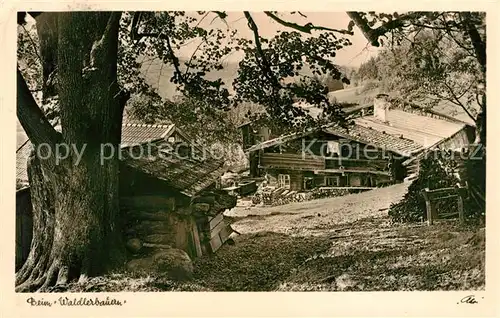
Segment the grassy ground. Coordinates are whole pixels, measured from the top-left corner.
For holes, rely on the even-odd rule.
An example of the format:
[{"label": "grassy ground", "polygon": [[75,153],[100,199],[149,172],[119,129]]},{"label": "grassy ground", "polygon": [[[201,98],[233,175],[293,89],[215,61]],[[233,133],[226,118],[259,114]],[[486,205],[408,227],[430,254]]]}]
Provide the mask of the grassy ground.
[{"label": "grassy ground", "polygon": [[454,220],[437,222],[433,227],[425,224],[391,224],[387,215],[387,209],[390,202],[400,199],[406,190],[406,185],[396,185],[359,194],[292,204],[278,207],[231,211],[230,215],[234,218],[234,227],[243,234],[235,237],[235,245],[224,245],[214,256],[201,258],[195,262],[194,280],[188,283],[173,282],[163,277],[130,277],[122,274],[96,278],[84,284],[72,284],[69,291],[298,291],[367,291],[442,290],[483,290],[485,285],[484,267],[485,261],[485,234],[482,228],[461,226]]},{"label": "grassy ground", "polygon": [[306,237],[265,232],[240,236],[234,246],[226,246],[212,258],[199,260],[196,265],[196,273],[197,283],[213,290],[232,291],[236,290],[253,291],[328,291],[435,290],[455,290],[484,289],[484,230],[460,227],[454,222],[444,222],[433,226],[421,225],[391,225],[386,217],[365,219],[334,227],[329,235]]}]

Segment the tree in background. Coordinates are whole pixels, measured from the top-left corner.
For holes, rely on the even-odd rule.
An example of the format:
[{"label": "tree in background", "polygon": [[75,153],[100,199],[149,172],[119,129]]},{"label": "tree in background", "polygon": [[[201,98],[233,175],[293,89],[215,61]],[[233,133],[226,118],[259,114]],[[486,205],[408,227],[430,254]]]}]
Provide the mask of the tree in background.
[{"label": "tree in background", "polygon": [[[370,12],[347,12],[352,20],[374,46],[384,45],[390,47],[401,46],[408,51],[400,51],[398,55],[409,54],[405,62],[394,70],[396,78],[401,77],[404,81],[400,89],[426,101],[431,104],[447,99],[469,115],[475,121],[477,128],[477,141],[485,146],[486,142],[486,18],[485,12],[410,12],[402,14],[395,13],[391,14]],[[428,92],[429,97],[425,100],[423,93]],[[402,61],[395,54],[396,63]],[[473,109],[478,109],[475,115]]]},{"label": "tree in background", "polygon": [[484,89],[481,84],[481,74],[476,59],[466,54],[462,48],[438,31],[430,30],[423,30],[414,36],[411,40],[406,38],[398,45],[390,45],[383,49],[376,57],[361,65],[358,74],[366,80],[378,80],[378,87],[385,92],[391,92],[397,96],[404,96],[403,101],[414,103],[426,108],[434,108],[446,102],[455,106],[450,110],[450,115],[456,115],[464,112],[474,123],[481,108],[481,102],[478,98]]},{"label": "tree in background", "polygon": [[[378,58],[377,69],[378,77],[383,79],[386,89],[394,89],[413,101],[420,101],[431,108],[442,101],[449,101],[476,122],[476,141],[480,151],[470,150],[473,156],[465,162],[465,178],[468,182],[475,206],[484,212],[485,205],[486,175],[486,46],[486,16],[484,12],[410,12],[402,14],[395,13],[391,14],[368,12],[347,12],[352,20],[360,29],[368,40],[375,46],[383,45],[388,46]],[[386,37],[385,41],[380,37]]]}]

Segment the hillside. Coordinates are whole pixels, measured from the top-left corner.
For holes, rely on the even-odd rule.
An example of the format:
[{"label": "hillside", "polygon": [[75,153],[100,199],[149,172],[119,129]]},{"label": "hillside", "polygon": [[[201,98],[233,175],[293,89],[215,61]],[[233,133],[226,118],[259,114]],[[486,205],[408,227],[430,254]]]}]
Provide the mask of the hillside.
[{"label": "hillside", "polygon": [[[372,103],[375,96],[380,93],[385,93],[395,97],[399,97],[397,93],[391,92],[382,92],[379,88],[362,84],[361,86],[351,87],[333,92],[329,92],[330,99],[335,98],[338,102],[358,104],[359,105],[368,105]],[[441,101],[433,110],[469,123],[474,124],[470,117],[462,110],[457,106],[448,101]]]}]

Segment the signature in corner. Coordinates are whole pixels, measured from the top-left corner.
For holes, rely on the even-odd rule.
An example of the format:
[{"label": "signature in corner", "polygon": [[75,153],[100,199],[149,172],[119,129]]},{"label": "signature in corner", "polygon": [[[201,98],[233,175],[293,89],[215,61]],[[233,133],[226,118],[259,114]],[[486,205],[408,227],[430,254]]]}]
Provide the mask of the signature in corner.
[{"label": "signature in corner", "polygon": [[475,304],[479,303],[478,302],[475,298],[475,296],[473,295],[469,295],[465,297],[463,297],[460,301],[460,303]]}]

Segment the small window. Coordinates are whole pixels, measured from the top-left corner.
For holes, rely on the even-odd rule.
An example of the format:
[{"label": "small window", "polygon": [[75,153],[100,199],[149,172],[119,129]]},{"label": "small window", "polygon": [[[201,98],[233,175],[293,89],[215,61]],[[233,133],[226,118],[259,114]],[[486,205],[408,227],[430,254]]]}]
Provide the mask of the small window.
[{"label": "small window", "polygon": [[310,177],[304,177],[304,184],[303,186],[304,190],[309,190],[313,188],[314,186],[314,178]]},{"label": "small window", "polygon": [[281,188],[290,189],[290,175],[286,174],[279,174],[278,177],[278,187]]},{"label": "small window", "polygon": [[325,177],[325,183],[327,187],[336,187],[340,186],[340,180],[339,176],[327,176],[329,177]]},{"label": "small window", "polygon": [[340,153],[340,145],[338,142],[334,141],[327,141],[327,145],[328,153],[332,155],[336,154],[337,155],[341,154]]}]

